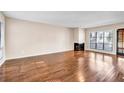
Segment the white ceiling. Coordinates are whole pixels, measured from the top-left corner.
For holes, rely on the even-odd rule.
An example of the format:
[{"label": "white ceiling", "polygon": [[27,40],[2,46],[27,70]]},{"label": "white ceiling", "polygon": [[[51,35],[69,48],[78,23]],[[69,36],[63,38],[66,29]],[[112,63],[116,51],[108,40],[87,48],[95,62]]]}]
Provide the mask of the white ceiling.
[{"label": "white ceiling", "polygon": [[124,22],[124,12],[118,11],[119,12],[115,11],[100,11],[102,12],[98,11],[29,11],[31,12],[27,11],[7,11],[2,13],[6,14],[4,15],[6,16],[19,19],[25,20],[38,22],[50,24],[55,25],[67,27],[78,27],[85,28],[98,26],[103,25],[105,25],[119,23]]}]

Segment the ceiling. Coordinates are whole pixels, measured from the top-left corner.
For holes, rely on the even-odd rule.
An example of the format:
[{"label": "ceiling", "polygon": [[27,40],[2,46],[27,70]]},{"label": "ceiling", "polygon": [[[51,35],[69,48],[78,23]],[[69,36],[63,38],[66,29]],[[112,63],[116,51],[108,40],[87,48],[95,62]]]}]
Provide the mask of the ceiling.
[{"label": "ceiling", "polygon": [[5,16],[14,18],[19,19],[25,20],[38,22],[50,24],[55,25],[66,27],[76,27],[85,28],[94,27],[98,26],[111,24],[120,23],[124,22],[124,12],[122,11],[7,11],[3,12],[5,14]]}]

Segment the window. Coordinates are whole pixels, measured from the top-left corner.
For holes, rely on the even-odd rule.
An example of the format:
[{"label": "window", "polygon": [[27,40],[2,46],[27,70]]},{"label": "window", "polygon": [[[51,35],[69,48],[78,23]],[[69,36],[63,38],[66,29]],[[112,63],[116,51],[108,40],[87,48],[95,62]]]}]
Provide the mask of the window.
[{"label": "window", "polygon": [[91,44],[90,42],[90,48],[95,49],[96,47],[96,37],[97,39],[96,34],[95,32],[91,32],[90,35],[90,40]]},{"label": "window", "polygon": [[90,48],[93,49],[103,50],[108,51],[112,51],[112,32],[90,32]]},{"label": "window", "polygon": [[97,49],[102,50],[103,50],[103,32],[97,32]]},{"label": "window", "polygon": [[111,51],[112,51],[112,32],[104,32],[104,50]]}]

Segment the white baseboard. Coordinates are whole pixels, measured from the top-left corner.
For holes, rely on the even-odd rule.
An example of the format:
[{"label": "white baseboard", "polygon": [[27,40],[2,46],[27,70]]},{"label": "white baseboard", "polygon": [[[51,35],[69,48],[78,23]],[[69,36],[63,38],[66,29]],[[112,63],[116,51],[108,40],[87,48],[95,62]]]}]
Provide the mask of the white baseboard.
[{"label": "white baseboard", "polygon": [[6,61],[5,58],[2,58],[0,61],[0,66]]},{"label": "white baseboard", "polygon": [[70,50],[60,51],[52,52],[41,54],[37,54],[24,56],[16,57],[6,58],[6,60],[10,60],[15,59],[24,58],[29,57],[38,56],[50,54],[59,53],[63,52],[74,51],[73,49],[68,49]]}]

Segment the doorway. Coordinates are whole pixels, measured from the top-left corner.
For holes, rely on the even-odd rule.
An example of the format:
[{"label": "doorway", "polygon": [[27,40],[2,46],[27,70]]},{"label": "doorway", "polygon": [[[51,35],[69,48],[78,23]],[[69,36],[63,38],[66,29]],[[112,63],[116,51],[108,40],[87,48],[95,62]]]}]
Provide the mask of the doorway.
[{"label": "doorway", "polygon": [[118,29],[117,32],[117,54],[122,55],[124,55],[124,29]]}]

